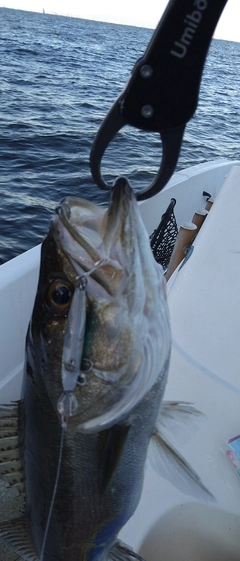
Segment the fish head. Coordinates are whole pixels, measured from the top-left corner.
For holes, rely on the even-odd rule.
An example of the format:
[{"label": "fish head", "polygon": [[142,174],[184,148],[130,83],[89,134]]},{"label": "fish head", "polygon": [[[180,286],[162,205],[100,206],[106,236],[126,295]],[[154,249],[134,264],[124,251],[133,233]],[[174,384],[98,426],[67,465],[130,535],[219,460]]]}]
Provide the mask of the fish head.
[{"label": "fish head", "polygon": [[108,428],[128,415],[142,399],[161,375],[166,383],[166,372],[163,368],[170,351],[170,328],[162,267],[156,263],[152,255],[148,236],[142,221],[135,195],[126,180],[120,179],[112,190],[110,205],[107,210],[86,200],[68,197],[61,202],[51,223],[50,230],[43,244],[42,249],[39,283],[27,341],[28,357],[28,367],[38,383],[44,384],[49,398],[60,420],[67,419],[68,426],[74,430],[91,433]]}]

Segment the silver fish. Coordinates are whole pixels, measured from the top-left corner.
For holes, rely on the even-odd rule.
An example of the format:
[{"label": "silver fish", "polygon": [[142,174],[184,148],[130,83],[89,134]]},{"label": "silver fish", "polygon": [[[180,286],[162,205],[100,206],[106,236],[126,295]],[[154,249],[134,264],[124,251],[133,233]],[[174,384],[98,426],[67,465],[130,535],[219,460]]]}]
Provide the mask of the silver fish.
[{"label": "silver fish", "polygon": [[113,190],[108,211],[84,200],[68,198],[60,204],[42,248],[40,275],[36,298],[26,343],[26,366],[22,399],[18,406],[18,416],[20,440],[20,455],[23,463],[25,487],[25,518],[29,535],[33,545],[32,550],[25,548],[24,555],[34,555],[42,561],[81,561],[106,560],[120,530],[134,512],[140,499],[145,463],[149,441],[153,433],[166,382],[170,350],[170,330],[162,270],[152,256],[147,235],[142,222],[134,194],[123,179]]},{"label": "silver fish", "polygon": [[[84,200],[71,198],[65,199],[58,208],[42,248],[39,284],[26,342],[26,364],[21,401],[16,405],[0,408],[0,416],[16,430],[16,419],[19,436],[20,457],[24,475],[24,512],[22,518],[0,525],[0,541],[27,561],[102,561],[128,558],[128,554],[117,541],[118,533],[135,511],[141,495],[145,462],[150,439],[159,440],[159,432],[155,429],[167,378],[171,339],[162,268],[155,262],[134,194],[125,180],[120,180],[113,190],[108,211]],[[15,453],[15,478],[9,484],[22,494],[22,473],[18,458]],[[12,447],[9,443],[4,461],[12,468],[13,461],[8,459]]]}]

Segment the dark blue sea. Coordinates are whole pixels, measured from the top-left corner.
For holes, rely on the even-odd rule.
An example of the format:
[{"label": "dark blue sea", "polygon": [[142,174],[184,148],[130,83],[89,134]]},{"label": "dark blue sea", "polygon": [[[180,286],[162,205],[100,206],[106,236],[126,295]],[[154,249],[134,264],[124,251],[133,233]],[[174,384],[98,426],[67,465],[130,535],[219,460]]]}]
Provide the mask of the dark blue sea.
[{"label": "dark blue sea", "polygon": [[[108,200],[109,194],[99,190],[92,181],[89,169],[89,157],[91,145],[102,120],[122,89],[136,61],[143,53],[152,35],[152,30],[65,17],[0,8],[0,55],[1,67],[0,90],[0,264],[41,242],[48,228],[49,220],[57,203],[65,196],[70,195],[88,198],[102,204]],[[186,128],[178,169],[212,159],[224,157],[232,159],[240,158],[240,44],[221,40],[213,40],[205,67],[197,112]],[[149,184],[158,169],[160,157],[160,144],[158,135],[149,135],[126,127],[119,135],[106,154],[104,168],[106,179],[111,181],[121,172],[140,188]]]}]

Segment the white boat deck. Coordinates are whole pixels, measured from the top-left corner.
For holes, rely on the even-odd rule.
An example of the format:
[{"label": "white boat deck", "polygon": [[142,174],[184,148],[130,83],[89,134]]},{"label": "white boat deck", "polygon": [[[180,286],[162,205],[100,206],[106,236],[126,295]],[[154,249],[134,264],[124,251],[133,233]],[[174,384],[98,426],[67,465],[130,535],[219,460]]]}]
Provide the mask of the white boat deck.
[{"label": "white boat deck", "polygon": [[230,173],[194,243],[194,251],[181,269],[174,273],[168,284],[168,298],[172,328],[173,342],[169,378],[165,399],[189,401],[206,416],[195,435],[187,442],[178,448],[181,453],[191,464],[214,495],[216,500],[216,505],[203,504],[182,494],[169,483],[157,476],[148,465],[141,502],[134,516],[122,533],[122,539],[129,541],[139,528],[143,538],[141,553],[148,561],[209,561],[215,559],[219,561],[240,561],[240,481],[224,452],[228,440],[240,434],[240,338],[240,292],[239,288],[240,268],[240,168],[235,166]]},{"label": "white boat deck", "polygon": [[0,267],[0,308],[1,312],[0,339],[0,354],[1,358],[0,367],[0,387],[1,403],[9,403],[9,401],[19,399],[22,379],[22,374],[25,350],[24,345],[27,329],[31,314],[37,286],[39,270],[40,254],[40,246],[38,246],[8,262]]}]

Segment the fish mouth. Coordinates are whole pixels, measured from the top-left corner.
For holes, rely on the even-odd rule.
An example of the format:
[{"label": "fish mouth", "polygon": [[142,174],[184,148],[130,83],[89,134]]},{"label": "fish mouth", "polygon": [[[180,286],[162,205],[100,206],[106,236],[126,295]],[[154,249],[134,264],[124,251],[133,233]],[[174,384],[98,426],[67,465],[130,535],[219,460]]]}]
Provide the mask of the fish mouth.
[{"label": "fish mouth", "polygon": [[123,252],[123,244],[127,237],[130,242],[134,234],[133,221],[134,210],[137,204],[135,195],[125,178],[119,178],[112,190],[109,208],[100,207],[84,199],[69,197],[62,200],[56,211],[56,215],[52,222],[55,240],[71,261],[74,268],[79,275],[89,273],[108,294],[112,295],[120,288],[126,266],[126,252]]},{"label": "fish mouth", "polygon": [[[62,419],[71,417],[78,430],[84,433],[92,433],[107,429],[125,418],[145,396],[159,377],[162,365],[170,346],[169,325],[165,299],[161,291],[162,274],[151,253],[148,237],[142,223],[135,195],[125,178],[120,178],[112,190],[110,204],[108,210],[85,200],[73,198],[65,198],[60,204],[52,224],[54,238],[57,244],[68,258],[75,273],[75,291],[68,317],[64,339],[61,372],[63,392],[58,400],[57,409]],[[104,303],[113,326],[114,336],[107,327],[109,342],[104,335],[105,326],[103,322],[99,333],[94,334],[92,346],[86,333],[86,303],[93,300],[96,310]],[[91,372],[86,375],[89,380],[91,376],[99,383],[95,398],[98,413],[91,407],[79,407],[79,403],[87,391],[84,385],[79,390],[78,381],[82,374],[81,365],[85,357],[92,365]],[[159,323],[147,317],[151,308],[153,312],[152,297],[160,296],[162,308],[163,329],[159,329]],[[122,356],[114,361],[114,354],[116,350],[116,337],[119,337],[119,346],[123,351]],[[102,349],[104,345],[114,349],[106,367],[104,355],[108,353],[108,349]],[[115,312],[119,323],[119,333],[115,334],[114,317]],[[162,362],[158,354],[159,348],[164,358]],[[152,342],[148,332],[155,334]],[[153,343],[157,337],[158,342],[155,349]],[[121,322],[121,312],[123,318],[128,318]],[[87,357],[83,356],[87,347]],[[96,354],[98,348],[101,359]],[[159,333],[162,340],[159,345]],[[101,401],[101,391],[104,397]],[[127,342],[126,331],[129,335]],[[103,335],[101,342],[101,328]]]}]

